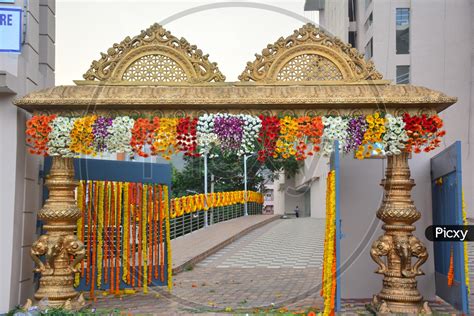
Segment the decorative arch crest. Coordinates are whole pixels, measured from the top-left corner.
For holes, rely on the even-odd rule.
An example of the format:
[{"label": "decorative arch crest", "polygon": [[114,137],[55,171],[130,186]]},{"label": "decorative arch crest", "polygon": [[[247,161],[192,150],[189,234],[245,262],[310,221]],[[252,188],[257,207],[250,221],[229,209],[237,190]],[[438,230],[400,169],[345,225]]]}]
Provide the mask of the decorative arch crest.
[{"label": "decorative arch crest", "polygon": [[246,68],[239,77],[239,81],[272,82],[278,81],[289,82],[318,81],[347,81],[378,80],[382,79],[382,75],[376,70],[372,61],[366,61],[363,55],[350,45],[345,43],[338,38],[329,35],[312,24],[308,23],[286,38],[281,37],[273,44],[268,44],[261,54],[256,54],[256,59],[252,62],[248,62]]},{"label": "decorative arch crest", "polygon": [[175,83],[184,82],[188,83],[215,82],[225,81],[225,77],[218,68],[217,63],[208,61],[208,55],[204,55],[202,51],[183,38],[178,39],[159,24],[156,23],[133,38],[127,37],[120,43],[116,43],[105,53],[101,53],[101,59],[93,61],[90,68],[83,76],[87,81],[101,81],[113,83],[122,82],[135,82],[142,85],[162,83]]}]

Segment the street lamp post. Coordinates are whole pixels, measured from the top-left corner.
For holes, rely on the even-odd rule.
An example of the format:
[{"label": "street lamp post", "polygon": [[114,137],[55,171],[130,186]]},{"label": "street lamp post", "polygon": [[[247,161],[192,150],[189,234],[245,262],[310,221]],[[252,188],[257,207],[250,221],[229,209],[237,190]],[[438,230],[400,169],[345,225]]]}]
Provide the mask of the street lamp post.
[{"label": "street lamp post", "polygon": [[247,197],[247,159],[255,155],[255,152],[254,154],[246,155],[244,155],[244,216],[248,216],[248,212]]},{"label": "street lamp post", "polygon": [[[207,209],[208,188],[208,177],[207,154],[204,154],[204,193],[205,197],[204,202],[205,209]],[[208,212],[209,211],[205,210],[204,215],[204,227],[208,227]]]}]

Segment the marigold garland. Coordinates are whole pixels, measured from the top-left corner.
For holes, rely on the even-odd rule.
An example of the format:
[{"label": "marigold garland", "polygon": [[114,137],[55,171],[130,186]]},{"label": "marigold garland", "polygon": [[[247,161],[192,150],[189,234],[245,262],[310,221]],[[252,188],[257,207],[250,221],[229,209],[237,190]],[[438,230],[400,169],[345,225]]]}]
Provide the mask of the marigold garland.
[{"label": "marigold garland", "polygon": [[141,239],[142,247],[142,252],[143,268],[142,272],[143,286],[143,293],[148,294],[148,273],[147,268],[148,270],[147,234],[147,220],[148,216],[147,215],[149,211],[148,208],[147,198],[148,190],[148,185],[144,183],[142,193],[143,194],[142,201],[143,201],[142,208],[142,215],[141,219],[142,231],[142,241]]},{"label": "marigold garland", "polygon": [[291,157],[296,155],[295,144],[297,140],[298,131],[299,131],[297,119],[289,116],[285,116],[284,118],[280,119],[279,123],[280,129],[279,137],[275,144],[275,152],[284,159],[287,159]]},{"label": "marigold garland", "polygon": [[[466,241],[463,242],[464,252],[464,266],[465,278],[465,282],[468,292],[469,295],[470,293],[470,287],[469,266],[469,258],[468,245]],[[469,225],[467,218],[466,205],[464,197],[464,190],[462,190],[462,209],[463,225]]]},{"label": "marigold garland", "polygon": [[[163,190],[164,198],[164,213],[166,232],[166,241],[167,245],[171,244],[170,227],[170,222],[168,214],[169,214],[169,196],[168,187],[164,186]],[[168,272],[167,279],[168,290],[171,291],[173,283],[172,278],[172,258],[171,247],[169,246],[167,248],[167,268]]]},{"label": "marigold garland", "polygon": [[72,152],[79,154],[91,155],[95,155],[93,125],[98,117],[94,115],[92,116],[86,116],[75,120],[73,127],[70,133],[70,139],[71,137],[69,148]]},{"label": "marigold garland", "polygon": [[[82,243],[84,240],[83,230],[82,232],[83,225],[84,212],[83,207],[84,207],[83,200],[83,180],[81,180],[77,188],[77,199],[78,207],[81,212],[81,215],[77,221],[76,230],[77,237]],[[75,287],[77,287],[80,283],[81,276],[81,272],[77,272],[79,273],[75,273],[74,286]],[[81,264],[84,264],[82,263],[78,264],[78,268]]]},{"label": "marigold garland", "polygon": [[335,215],[336,211],[336,194],[335,171],[333,170],[328,173],[327,181],[326,200],[326,224],[325,233],[324,250],[323,261],[322,284],[321,295],[324,299],[324,315],[333,315],[335,306],[336,274],[336,255],[335,251],[336,231],[336,219]]},{"label": "marigold garland", "polygon": [[105,195],[104,188],[104,182],[99,180],[98,185],[99,199],[97,207],[98,209],[98,219],[97,234],[98,238],[97,245],[97,287],[100,288],[102,284],[103,256],[103,239],[104,217],[104,199]]},{"label": "marigold garland", "polygon": [[172,155],[177,151],[177,138],[176,129],[179,122],[177,118],[161,118],[159,121],[159,125],[155,132],[153,144],[153,153],[160,155],[166,160],[170,160]]}]

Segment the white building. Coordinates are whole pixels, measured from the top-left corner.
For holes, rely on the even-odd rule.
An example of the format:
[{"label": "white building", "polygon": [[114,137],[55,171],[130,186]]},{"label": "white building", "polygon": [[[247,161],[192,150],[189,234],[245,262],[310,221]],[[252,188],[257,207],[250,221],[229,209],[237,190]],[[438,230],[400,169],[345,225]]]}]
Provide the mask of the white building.
[{"label": "white building", "polygon": [[[401,84],[409,83],[441,91],[447,95],[459,97],[457,103],[441,113],[447,133],[440,148],[435,152],[416,155],[409,161],[412,176],[417,184],[412,193],[415,204],[422,214],[422,218],[418,221],[416,234],[423,240],[432,254],[432,243],[424,239],[424,230],[432,222],[430,158],[457,140],[462,142],[463,185],[467,206],[468,217],[474,217],[474,202],[473,171],[474,147],[470,146],[474,131],[471,127],[473,94],[473,81],[474,31],[472,22],[474,15],[474,2],[467,0],[344,0],[339,1],[327,0],[306,0],[305,10],[319,10],[320,26],[331,33],[349,42],[368,58],[373,60],[378,71],[382,73],[384,78]],[[367,268],[374,265],[367,253],[373,239],[380,235],[381,231],[378,227],[368,241],[364,239],[372,224],[367,222],[367,218],[374,218],[382,198],[382,188],[375,189],[384,175],[384,161],[380,159],[370,159],[361,161],[346,155],[341,162],[341,215],[350,217],[350,223],[343,220],[342,225],[343,234],[350,237],[342,240],[342,256],[346,257],[363,239],[366,245],[361,255],[352,262],[343,278],[342,298],[367,297],[367,293],[377,293],[380,289],[381,280],[374,278],[368,279],[363,291],[357,288],[357,284],[351,277],[366,274]],[[434,267],[432,255],[424,266],[426,277],[419,278],[419,288],[426,299],[434,298]],[[313,216],[314,209],[312,204],[310,212]]]},{"label": "white building", "polygon": [[33,272],[33,263],[30,257],[30,246],[36,238],[36,213],[41,207],[42,186],[39,180],[39,172],[42,159],[29,154],[25,141],[24,131],[27,114],[12,104],[12,100],[29,92],[54,85],[55,49],[55,0],[26,0],[6,1],[0,0],[0,8],[18,7],[23,9],[21,45],[21,53],[8,53],[0,52],[0,143],[2,147],[2,155],[0,167],[1,188],[0,193],[0,206],[2,219],[0,223],[0,252],[2,256],[0,267],[0,313],[4,313],[33,295],[35,288]]}]

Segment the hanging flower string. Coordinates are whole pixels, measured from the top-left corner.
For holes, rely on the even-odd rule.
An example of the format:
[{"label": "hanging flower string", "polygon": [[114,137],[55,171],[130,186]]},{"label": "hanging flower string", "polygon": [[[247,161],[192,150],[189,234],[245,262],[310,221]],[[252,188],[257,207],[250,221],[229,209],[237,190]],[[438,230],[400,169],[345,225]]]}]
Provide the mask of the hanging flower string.
[{"label": "hanging flower string", "polygon": [[169,227],[169,212],[168,203],[164,203],[166,186],[155,184],[130,183],[80,180],[77,192],[77,199],[82,215],[77,222],[78,238],[82,241],[86,240],[88,249],[84,262],[86,262],[75,276],[74,286],[90,291],[90,297],[93,298],[98,290],[107,291],[103,294],[129,294],[135,292],[134,287],[142,287],[144,292],[148,292],[148,286],[154,282],[166,283],[164,269],[166,264],[171,270],[171,256],[165,256],[165,248],[169,250],[169,236],[164,236],[166,228],[162,226],[164,221],[168,221]]},{"label": "hanging flower string", "polygon": [[78,118],[61,117],[41,115],[32,117],[27,123],[27,141],[31,146],[31,153],[47,156],[77,157],[83,154],[92,155],[103,153],[125,153],[146,157],[151,155],[160,156],[168,160],[175,154],[180,152],[187,156],[207,155],[212,158],[218,153],[212,149],[218,148],[225,153],[233,153],[240,155],[257,152],[259,161],[264,162],[268,159],[294,159],[301,160],[320,151],[325,156],[329,156],[334,150],[334,140],[339,142],[338,150],[348,153],[353,151],[358,159],[368,158],[374,155],[396,155],[402,152],[428,152],[438,147],[445,133],[442,120],[436,115],[429,116],[412,116],[408,114],[396,116],[386,113],[376,113],[365,116],[344,117],[340,116],[304,117],[285,116],[281,118],[274,116],[260,116],[225,114],[204,114],[198,118],[141,118],[135,119],[125,116],[110,118],[92,115]]},{"label": "hanging flower string", "polygon": [[197,151],[198,144],[197,143],[197,126],[198,120],[195,118],[186,117],[184,118],[180,118],[177,125],[176,131],[177,135],[176,137],[178,149],[183,152],[185,156],[197,157],[200,155]]},{"label": "hanging flower string", "polygon": [[280,131],[280,121],[277,117],[273,116],[267,117],[262,115],[260,117],[262,124],[262,126],[258,136],[258,141],[262,148],[258,151],[258,161],[262,162],[271,157],[275,158],[279,155],[275,152]]}]

